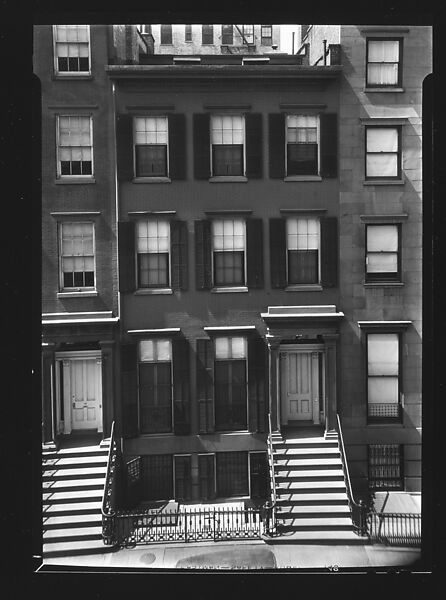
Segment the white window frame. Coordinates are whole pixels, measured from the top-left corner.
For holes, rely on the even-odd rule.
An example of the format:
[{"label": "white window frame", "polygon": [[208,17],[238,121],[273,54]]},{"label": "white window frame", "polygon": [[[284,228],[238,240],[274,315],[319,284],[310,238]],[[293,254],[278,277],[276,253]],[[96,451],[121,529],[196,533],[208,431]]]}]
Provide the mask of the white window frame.
[{"label": "white window frame", "polygon": [[[57,178],[62,180],[67,179],[73,180],[78,179],[94,179],[94,151],[93,128],[93,114],[58,114],[56,117],[56,168]],[[83,146],[85,147],[89,147],[91,151],[91,174],[61,174],[61,168],[60,151],[62,147],[60,144],[60,119],[65,117],[74,117],[89,118],[90,132],[90,146]]]},{"label": "white window frame", "polygon": [[[95,240],[95,223],[92,221],[61,221],[58,225],[58,247],[59,269],[59,292],[90,292],[96,290],[96,263]],[[92,226],[93,263],[94,285],[81,287],[77,286],[69,287],[64,287],[63,254],[63,228],[67,225],[76,225],[81,223],[82,225],[89,224]]]},{"label": "white window frame", "polygon": [[[214,114],[210,115],[210,133],[209,137],[210,151],[210,163],[211,178],[221,178],[246,177],[246,121],[245,114],[235,113],[230,113],[226,114]],[[224,116],[237,117],[241,117],[243,122],[243,148],[242,152],[243,162],[242,175],[214,175],[213,154],[212,150],[214,145],[212,139],[212,133],[213,129],[212,124],[213,118],[218,117],[226,117]],[[221,144],[214,144],[219,145]]]},{"label": "white window frame", "polygon": [[[133,171],[135,179],[144,179],[153,180],[169,178],[170,171],[169,152],[169,119],[167,115],[146,115],[139,114],[133,116],[132,122],[133,156]],[[165,119],[166,125],[166,173],[165,175],[157,175],[153,176],[145,175],[137,175],[136,150],[136,146],[145,144],[136,144],[136,123],[137,119],[147,119],[145,118]],[[163,144],[155,144],[158,145],[165,145]]]},{"label": "white window frame", "polygon": [[[306,215],[301,215],[303,216],[289,217],[286,220],[286,267],[286,274],[287,286],[288,288],[310,286],[321,286],[321,222],[320,218],[316,216]],[[289,239],[288,232],[288,224],[292,221],[298,222],[299,220],[303,221],[303,220],[307,221],[311,219],[317,221],[318,233],[317,231],[318,239],[318,281],[313,283],[291,283],[289,280],[289,249],[290,251],[288,240]]]},{"label": "white window frame", "polygon": [[53,25],[53,60],[54,72],[57,77],[83,77],[91,75],[91,44],[90,25],[86,25],[87,27],[88,39],[88,53],[89,67],[88,71],[59,71],[58,67],[57,44],[60,43],[56,41],[57,35],[57,29],[58,25]]},{"label": "white window frame", "polygon": [[[294,112],[285,114],[285,147],[284,151],[285,159],[285,165],[284,169],[285,173],[285,178],[292,179],[304,179],[314,177],[320,177],[321,167],[321,154],[320,131],[320,114],[296,113]],[[317,154],[317,173],[312,174],[289,175],[288,172],[288,122],[290,117],[301,117],[299,116],[310,117],[308,116],[315,117],[316,121],[316,132]]]},{"label": "white window frame", "polygon": [[[171,240],[170,221],[166,219],[149,218],[145,219],[139,219],[136,223],[135,248],[135,271],[136,277],[135,286],[136,290],[145,292],[146,293],[159,293],[165,290],[171,290],[172,280],[172,263]],[[139,286],[138,256],[138,254],[150,254],[150,252],[138,252],[138,224],[145,222],[148,226],[150,222],[163,223],[167,224],[168,236],[168,282],[167,286],[161,287],[152,286],[142,287]]]},{"label": "white window frame", "polygon": [[[216,219],[212,221],[211,232],[211,251],[212,261],[211,259],[213,289],[245,289],[247,285],[247,243],[246,220],[242,219],[235,218],[233,219]],[[244,276],[244,283],[238,284],[224,285],[215,283],[215,257],[214,253],[221,251],[215,250],[214,237],[215,237],[214,230],[214,224],[218,221],[223,222],[228,220],[234,222],[239,221],[243,224],[244,244],[244,258],[243,262]]]}]

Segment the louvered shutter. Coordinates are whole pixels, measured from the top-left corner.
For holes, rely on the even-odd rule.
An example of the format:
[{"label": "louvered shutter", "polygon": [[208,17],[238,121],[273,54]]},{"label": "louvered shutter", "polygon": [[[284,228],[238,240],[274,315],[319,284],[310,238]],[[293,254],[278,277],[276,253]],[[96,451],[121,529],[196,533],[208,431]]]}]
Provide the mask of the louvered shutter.
[{"label": "louvered shutter", "polygon": [[268,370],[267,365],[267,350],[266,345],[263,339],[258,337],[248,338],[248,392],[249,414],[249,430],[253,432],[265,432],[267,420],[267,374]]},{"label": "louvered shutter", "polygon": [[171,114],[168,116],[169,148],[169,175],[172,180],[182,180],[186,179],[186,135],[185,114]]},{"label": "louvered shutter", "polygon": [[122,431],[124,437],[134,437],[138,435],[138,403],[137,380],[137,345],[133,343],[131,344],[122,344],[120,349],[121,359],[121,396],[122,418]]},{"label": "louvered shutter", "polygon": [[189,341],[183,338],[178,338],[173,340],[172,344],[173,352],[173,381],[174,403],[174,433],[178,435],[188,435],[190,432],[190,388],[189,375],[190,371],[189,366]]},{"label": "louvered shutter", "polygon": [[254,113],[255,114],[250,113],[245,115],[246,148],[246,176],[251,179],[257,179],[262,177],[263,170],[262,153],[263,148],[262,121],[262,114]]},{"label": "louvered shutter", "polygon": [[124,114],[117,115],[116,126],[117,176],[119,181],[131,181],[134,176],[133,153],[133,120],[132,116]]},{"label": "louvered shutter", "polygon": [[172,220],[170,224],[171,240],[171,287],[175,290],[188,290],[188,238],[187,223],[184,221],[176,220]]},{"label": "louvered shutter", "polygon": [[212,433],[214,430],[214,378],[213,374],[214,360],[214,352],[212,340],[206,339],[198,339],[196,356],[197,360],[197,396],[199,433]]},{"label": "louvered shutter", "polygon": [[285,115],[280,113],[275,114],[269,114],[269,174],[270,178],[279,178],[283,179],[285,175]]},{"label": "louvered shutter", "polygon": [[322,177],[329,178],[337,177],[337,143],[337,113],[325,113],[320,115],[320,147],[321,165],[320,172]]},{"label": "louvered shutter", "polygon": [[206,113],[201,114],[193,114],[193,137],[194,159],[194,175],[195,179],[209,179],[210,175],[210,115]]},{"label": "louvered shutter", "polygon": [[285,288],[287,283],[286,262],[286,223],[285,219],[279,218],[273,218],[269,220],[270,238],[270,264],[271,286],[273,288]]},{"label": "louvered shutter", "polygon": [[338,258],[338,236],[337,217],[321,217],[321,282],[323,287],[335,287],[337,284]]},{"label": "louvered shutter", "polygon": [[247,242],[247,284],[249,288],[263,288],[264,284],[263,265],[263,224],[262,219],[252,218],[246,220]]},{"label": "louvered shutter", "polygon": [[132,292],[136,289],[135,278],[135,224],[131,221],[127,221],[125,222],[118,222],[118,237],[119,259],[119,291],[123,293]]},{"label": "louvered shutter", "polygon": [[195,255],[196,277],[196,289],[201,290],[207,290],[212,288],[212,278],[211,233],[211,220],[198,220],[194,222],[195,232]]}]

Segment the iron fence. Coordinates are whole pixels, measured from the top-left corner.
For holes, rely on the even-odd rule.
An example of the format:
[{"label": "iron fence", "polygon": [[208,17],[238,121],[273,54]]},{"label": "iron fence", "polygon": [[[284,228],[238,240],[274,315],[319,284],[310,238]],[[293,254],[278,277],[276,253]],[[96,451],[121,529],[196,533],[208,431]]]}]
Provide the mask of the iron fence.
[{"label": "iron fence", "polygon": [[369,512],[367,519],[367,528],[370,541],[383,543],[389,545],[417,546],[421,544],[421,514],[415,513],[383,513]]}]

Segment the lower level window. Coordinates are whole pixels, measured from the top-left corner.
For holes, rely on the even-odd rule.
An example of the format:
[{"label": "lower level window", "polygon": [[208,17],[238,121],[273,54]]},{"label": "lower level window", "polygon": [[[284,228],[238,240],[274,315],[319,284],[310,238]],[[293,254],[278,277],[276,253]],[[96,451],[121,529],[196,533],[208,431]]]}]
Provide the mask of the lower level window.
[{"label": "lower level window", "polygon": [[173,498],[173,475],[172,454],[165,454],[163,455],[148,455],[142,457],[142,486],[141,495],[143,500],[169,500]]},{"label": "lower level window", "polygon": [[403,446],[396,444],[383,444],[379,445],[368,445],[368,472],[369,488],[373,490],[400,490],[404,489],[403,471]]},{"label": "lower level window", "polygon": [[95,285],[94,278],[94,228],[93,223],[87,222],[80,222],[78,223],[62,223],[60,226],[60,260],[61,276],[60,289],[67,291],[71,289],[88,288],[92,289]]},{"label": "lower level window", "polygon": [[204,500],[209,500],[215,498],[215,454],[202,454],[198,456],[200,498]]},{"label": "lower level window", "polygon": [[175,500],[191,500],[191,489],[192,485],[191,478],[191,455],[179,455],[174,457],[175,485]]},{"label": "lower level window", "polygon": [[400,338],[398,333],[368,333],[367,338],[367,378],[368,416],[369,420],[383,420],[400,418],[401,409],[400,400]]},{"label": "lower level window", "polygon": [[216,337],[215,342],[215,361],[214,370],[215,392],[215,430],[242,430],[247,428],[247,407],[246,344],[246,338],[240,337]]},{"label": "lower level window", "polygon": [[139,391],[140,413],[140,433],[167,433],[172,431],[172,356],[171,341],[164,339],[157,339],[153,340],[144,340],[139,343]]},{"label": "lower level window", "polygon": [[248,459],[247,452],[221,452],[216,454],[217,484],[217,495],[220,497],[245,496],[249,493],[248,470]]}]

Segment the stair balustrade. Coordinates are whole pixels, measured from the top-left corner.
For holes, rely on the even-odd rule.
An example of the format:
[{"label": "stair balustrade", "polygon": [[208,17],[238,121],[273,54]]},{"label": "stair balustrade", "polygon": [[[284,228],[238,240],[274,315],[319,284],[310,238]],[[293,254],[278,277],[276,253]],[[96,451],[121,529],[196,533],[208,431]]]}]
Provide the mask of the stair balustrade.
[{"label": "stair balustrade", "polygon": [[115,535],[117,494],[118,490],[118,476],[120,461],[119,448],[115,434],[115,422],[113,422],[111,429],[110,444],[107,463],[107,468],[102,505],[102,534],[104,545],[113,546],[117,544],[116,536]]},{"label": "stair balustrade", "polygon": [[270,496],[269,500],[265,503],[266,525],[266,534],[273,535],[276,531],[276,503],[277,499],[276,492],[275,474],[274,467],[274,461],[272,435],[271,414],[268,412],[268,424],[267,447],[267,455],[269,471]]}]

